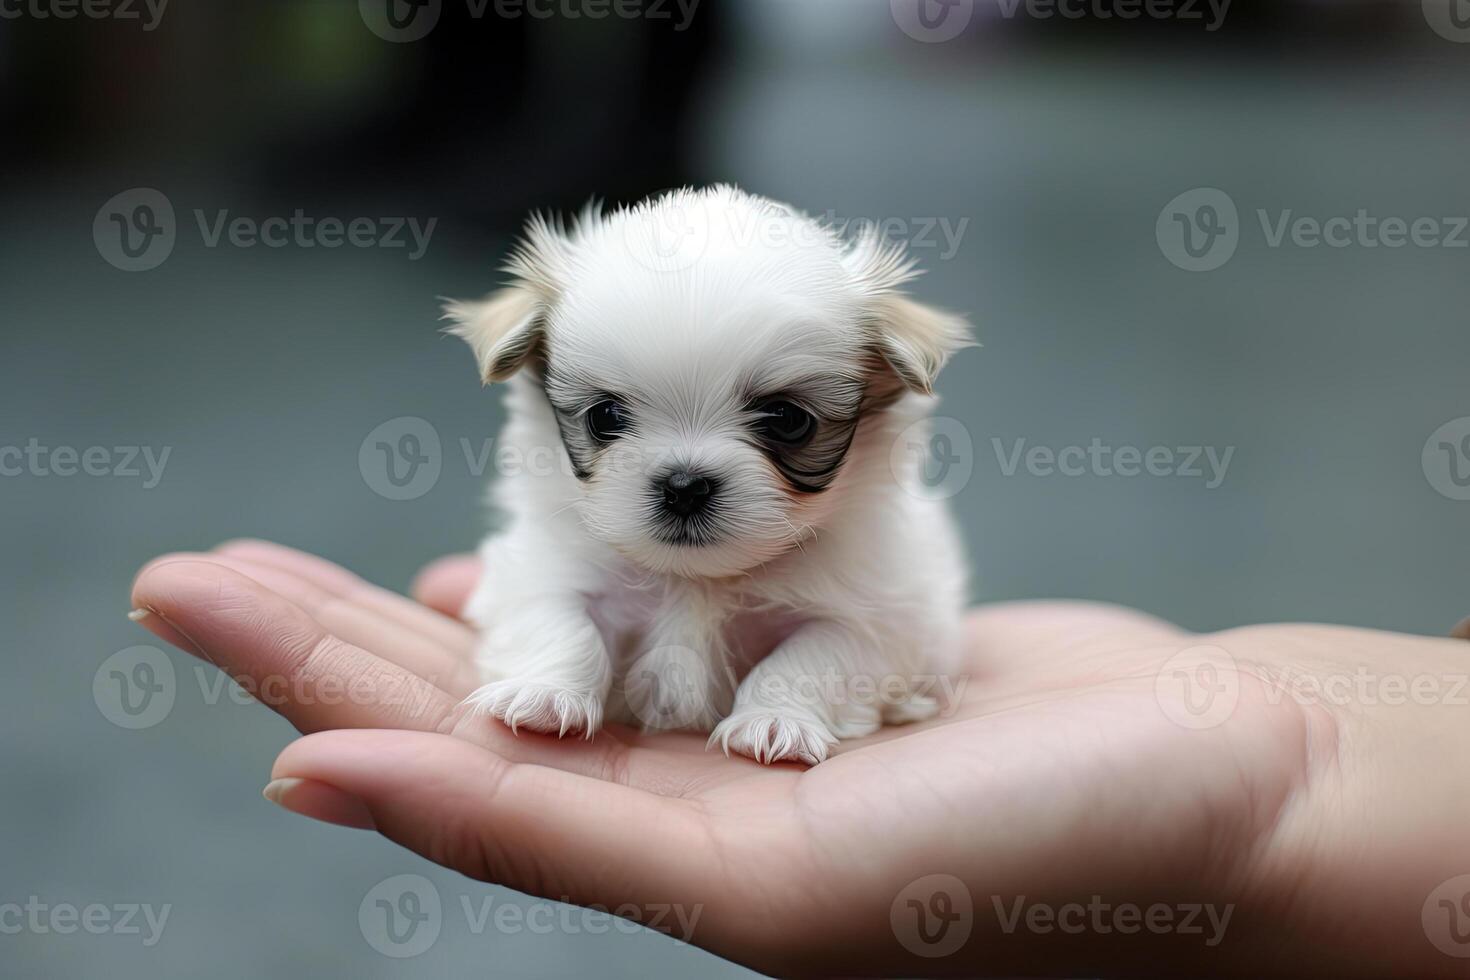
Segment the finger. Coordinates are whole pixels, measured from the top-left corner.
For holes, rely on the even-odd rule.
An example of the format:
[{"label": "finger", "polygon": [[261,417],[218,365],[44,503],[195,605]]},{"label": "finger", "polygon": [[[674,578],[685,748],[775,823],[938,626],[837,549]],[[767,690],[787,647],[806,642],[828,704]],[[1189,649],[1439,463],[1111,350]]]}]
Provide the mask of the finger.
[{"label": "finger", "polygon": [[245,559],[282,570],[312,583],[325,592],[374,610],[380,615],[451,650],[468,652],[472,644],[472,636],[463,625],[403,596],[368,582],[325,559],[274,543],[250,539],[241,539],[223,543],[213,551],[217,554]]},{"label": "finger", "polygon": [[236,570],[298,605],[329,633],[348,643],[369,651],[429,681],[457,698],[464,697],[478,686],[478,677],[468,657],[471,636],[466,630],[461,650],[452,650],[382,614],[371,597],[355,600],[329,592],[289,571],[241,558],[220,554],[200,557]]},{"label": "finger", "polygon": [[459,617],[480,576],[480,559],[471,555],[455,555],[438,559],[421,570],[411,586],[410,593],[421,603],[446,615]]},{"label": "finger", "polygon": [[261,792],[265,798],[290,811],[324,822],[360,829],[375,829],[371,815],[362,802],[336,788],[314,780],[294,778],[272,779]]},{"label": "finger", "polygon": [[587,777],[620,784],[663,796],[684,797],[711,781],[746,764],[744,759],[730,759],[720,752],[706,750],[707,736],[683,733],[643,734],[622,725],[607,726],[590,739],[575,735],[563,737],[526,730],[513,732],[503,723],[460,704],[440,730],[492,752],[510,762],[551,767]]},{"label": "finger", "polygon": [[134,588],[134,603],[153,612],[140,623],[163,639],[216,664],[303,731],[358,727],[391,727],[448,732],[515,762],[543,765],[676,797],[711,775],[711,769],[728,761],[714,754],[690,755],[682,746],[699,740],[674,735],[648,740],[625,731],[604,731],[591,740],[574,737],[559,739],[526,731],[517,736],[496,719],[472,712],[456,697],[394,664],[334,637],[301,607],[227,564],[227,559],[180,554],[162,558],[143,569]]},{"label": "finger", "polygon": [[219,564],[186,556],[166,557],[143,568],[133,586],[133,605],[153,612],[140,623],[171,643],[176,635],[188,641],[185,648],[216,665],[304,732],[343,727],[413,728],[433,730],[449,716],[457,700],[423,679],[328,633],[300,607],[236,571]]},{"label": "finger", "polygon": [[1467,617],[1458,624],[1451,632],[1451,637],[1453,638],[1470,640],[1470,617]]},{"label": "finger", "polygon": [[703,817],[692,804],[540,766],[515,764],[448,735],[377,731],[337,731],[302,738],[284,749],[273,768],[272,779],[293,778],[322,783],[362,802],[380,832],[426,857],[469,875],[532,893],[584,905],[620,906],[702,902],[719,892],[716,867]]}]

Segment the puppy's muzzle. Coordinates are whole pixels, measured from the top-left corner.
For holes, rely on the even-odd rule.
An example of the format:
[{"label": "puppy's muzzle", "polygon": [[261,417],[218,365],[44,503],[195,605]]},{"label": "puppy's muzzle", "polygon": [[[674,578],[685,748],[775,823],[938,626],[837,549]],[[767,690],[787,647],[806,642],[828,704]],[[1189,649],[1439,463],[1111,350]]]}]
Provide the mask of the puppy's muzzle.
[{"label": "puppy's muzzle", "polygon": [[707,510],[715,498],[718,485],[715,479],[680,469],[666,476],[657,487],[662,496],[663,506],[665,510],[681,518],[691,518]]}]

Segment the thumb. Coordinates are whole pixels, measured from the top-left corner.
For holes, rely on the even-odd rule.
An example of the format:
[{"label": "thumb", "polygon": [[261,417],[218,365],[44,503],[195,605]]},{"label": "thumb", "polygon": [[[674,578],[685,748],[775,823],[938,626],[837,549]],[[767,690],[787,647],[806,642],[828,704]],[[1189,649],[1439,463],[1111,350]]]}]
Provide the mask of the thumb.
[{"label": "thumb", "polygon": [[623,785],[542,766],[515,764],[459,738],[432,733],[382,730],[334,730],[306,736],[289,745],[276,760],[267,797],[296,812],[352,826],[371,827],[429,859],[470,876],[548,898],[607,909],[625,917],[648,921],[657,909],[703,906],[706,897],[715,898],[718,867],[708,846],[704,820],[686,800],[662,797]]}]

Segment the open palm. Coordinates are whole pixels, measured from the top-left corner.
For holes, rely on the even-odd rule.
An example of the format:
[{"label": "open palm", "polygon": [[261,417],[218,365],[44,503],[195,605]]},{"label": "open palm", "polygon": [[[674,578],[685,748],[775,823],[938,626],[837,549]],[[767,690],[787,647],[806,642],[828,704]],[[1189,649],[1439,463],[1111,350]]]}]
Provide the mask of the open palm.
[{"label": "open palm", "polygon": [[[1370,794],[1354,778],[1362,763],[1408,736],[1429,741],[1461,724],[1433,714],[1396,722],[1394,731],[1359,724],[1374,706],[1322,706],[1285,694],[1303,678],[1346,669],[1394,643],[1393,657],[1442,674],[1463,654],[1455,642],[1327,627],[1260,627],[1201,637],[1132,611],[1086,603],[1029,603],[992,606],[971,615],[963,698],[939,719],[842,744],[820,767],[766,766],[706,749],[703,736],[606,730],[589,740],[512,733],[497,721],[460,710],[460,699],[476,687],[470,629],[454,618],[479,573],[472,559],[445,559],[421,575],[415,602],[374,586],[321,559],[265,542],[234,542],[207,554],[167,555],[144,568],[134,585],[134,602],[157,635],[217,664],[308,735],[280,754],[271,795],[286,807],[334,822],[369,827],[449,868],[535,894],[654,920],[671,906],[697,917],[689,941],[758,969],[785,974],[1102,972],[1174,965],[1219,973],[1261,964],[1262,936],[1352,927],[1386,942],[1402,935],[1434,881],[1397,861],[1393,883],[1362,902],[1402,890],[1405,912],[1380,929],[1361,921],[1360,906],[1303,904],[1303,881],[1369,818],[1378,832],[1462,841],[1465,833],[1449,819],[1411,826],[1381,794],[1426,793],[1409,772],[1383,773]],[[1229,929],[1149,933],[1029,927],[1016,910],[1093,899],[1113,907],[1162,901],[1229,908]],[[1365,970],[1374,964],[1346,948],[1313,955],[1312,964]],[[1420,801],[1464,812],[1467,782],[1438,782],[1445,798]],[[963,923],[937,941],[923,919],[929,913]],[[1273,946],[1273,967],[1292,964],[1291,951]]]}]

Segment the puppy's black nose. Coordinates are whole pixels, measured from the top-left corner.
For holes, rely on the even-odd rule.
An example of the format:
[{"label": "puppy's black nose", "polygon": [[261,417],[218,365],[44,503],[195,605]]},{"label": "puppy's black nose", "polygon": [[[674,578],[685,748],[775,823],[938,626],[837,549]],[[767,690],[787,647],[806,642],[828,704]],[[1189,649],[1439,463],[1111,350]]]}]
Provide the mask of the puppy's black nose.
[{"label": "puppy's black nose", "polygon": [[714,492],[714,484],[710,479],[692,474],[686,471],[677,471],[667,477],[664,481],[662,489],[666,508],[682,517],[690,517],[700,512],[706,508]]}]

